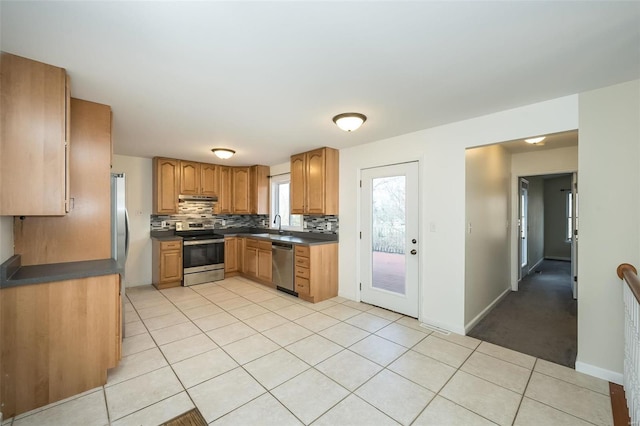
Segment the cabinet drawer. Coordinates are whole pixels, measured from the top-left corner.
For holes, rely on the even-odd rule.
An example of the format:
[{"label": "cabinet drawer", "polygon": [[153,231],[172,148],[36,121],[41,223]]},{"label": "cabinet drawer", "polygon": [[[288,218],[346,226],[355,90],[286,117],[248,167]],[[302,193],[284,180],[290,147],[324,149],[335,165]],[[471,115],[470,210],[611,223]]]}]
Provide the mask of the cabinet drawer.
[{"label": "cabinet drawer", "polygon": [[262,250],[271,251],[272,246],[271,243],[272,242],[264,241],[258,241],[258,249]]},{"label": "cabinet drawer", "polygon": [[260,246],[260,242],[257,240],[247,238],[246,241],[246,247],[249,248],[259,248]]},{"label": "cabinet drawer", "polygon": [[295,265],[298,266],[306,268],[308,268],[310,267],[310,263],[309,258],[297,256],[296,254],[295,261]]},{"label": "cabinet drawer", "polygon": [[310,272],[309,268],[302,267],[298,266],[296,266],[295,269],[295,276],[307,279],[311,278],[310,277]]},{"label": "cabinet drawer", "polygon": [[172,250],[181,249],[181,241],[161,241],[160,246],[162,251],[167,250]]},{"label": "cabinet drawer", "polygon": [[308,295],[310,292],[310,287],[309,280],[304,278],[296,277],[295,284],[295,288],[297,293],[302,293]]},{"label": "cabinet drawer", "polygon": [[296,245],[295,248],[295,253],[296,257],[299,256],[307,257],[308,259],[310,251],[308,246],[304,246]]}]

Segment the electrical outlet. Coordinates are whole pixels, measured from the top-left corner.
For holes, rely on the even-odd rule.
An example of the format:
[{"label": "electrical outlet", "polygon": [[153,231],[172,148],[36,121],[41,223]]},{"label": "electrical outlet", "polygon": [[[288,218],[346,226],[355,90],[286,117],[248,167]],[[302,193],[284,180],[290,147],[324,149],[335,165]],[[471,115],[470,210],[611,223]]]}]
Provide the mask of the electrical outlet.
[{"label": "electrical outlet", "polygon": [[227,220],[223,219],[221,221],[221,226],[226,226],[226,221]]},{"label": "electrical outlet", "polygon": [[305,221],[303,223],[303,229],[307,229],[308,227],[308,223],[309,222]]},{"label": "electrical outlet", "polygon": [[326,225],[326,230],[330,231],[332,228],[332,226],[331,222],[327,222]]},{"label": "electrical outlet", "polygon": [[167,227],[167,221],[163,221],[165,220],[161,221],[161,225],[163,228]]}]

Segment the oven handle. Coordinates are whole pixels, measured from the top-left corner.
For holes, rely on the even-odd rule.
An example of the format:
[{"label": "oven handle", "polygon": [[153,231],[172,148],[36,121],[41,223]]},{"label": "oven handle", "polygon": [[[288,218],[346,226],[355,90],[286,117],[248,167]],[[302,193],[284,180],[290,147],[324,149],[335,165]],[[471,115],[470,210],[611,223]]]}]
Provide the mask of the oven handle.
[{"label": "oven handle", "polygon": [[202,240],[184,241],[183,244],[185,246],[199,245],[203,245],[215,243],[224,243],[224,239],[212,239],[208,240]]}]

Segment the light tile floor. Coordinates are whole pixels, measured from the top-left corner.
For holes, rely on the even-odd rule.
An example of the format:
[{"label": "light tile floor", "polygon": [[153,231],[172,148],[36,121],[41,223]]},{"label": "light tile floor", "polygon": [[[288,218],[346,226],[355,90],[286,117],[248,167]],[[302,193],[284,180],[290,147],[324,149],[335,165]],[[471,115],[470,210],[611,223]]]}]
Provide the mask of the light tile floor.
[{"label": "light tile floor", "polygon": [[151,285],[127,289],[123,358],[119,366],[109,372],[107,385],[4,421],[2,425],[157,425],[197,406],[207,421],[215,425],[492,425],[611,425],[612,421],[608,383],[570,369],[468,337],[452,334],[447,335],[420,326],[415,319],[339,297],[314,305],[236,276],[219,282],[157,291]]}]

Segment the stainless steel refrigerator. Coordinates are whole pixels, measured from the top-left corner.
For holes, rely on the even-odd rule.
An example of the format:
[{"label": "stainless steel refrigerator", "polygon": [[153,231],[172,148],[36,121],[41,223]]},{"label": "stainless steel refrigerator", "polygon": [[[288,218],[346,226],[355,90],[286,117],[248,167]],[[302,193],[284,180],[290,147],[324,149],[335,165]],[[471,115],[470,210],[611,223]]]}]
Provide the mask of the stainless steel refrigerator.
[{"label": "stainless steel refrigerator", "polygon": [[[121,272],[121,292],[123,306],[125,297],[125,267],[129,246],[129,224],[128,215],[125,202],[125,174],[111,173],[111,215],[112,245],[112,258],[117,262],[118,268]],[[122,335],[124,338],[124,305],[122,308],[122,317],[123,321],[122,328]]]}]

